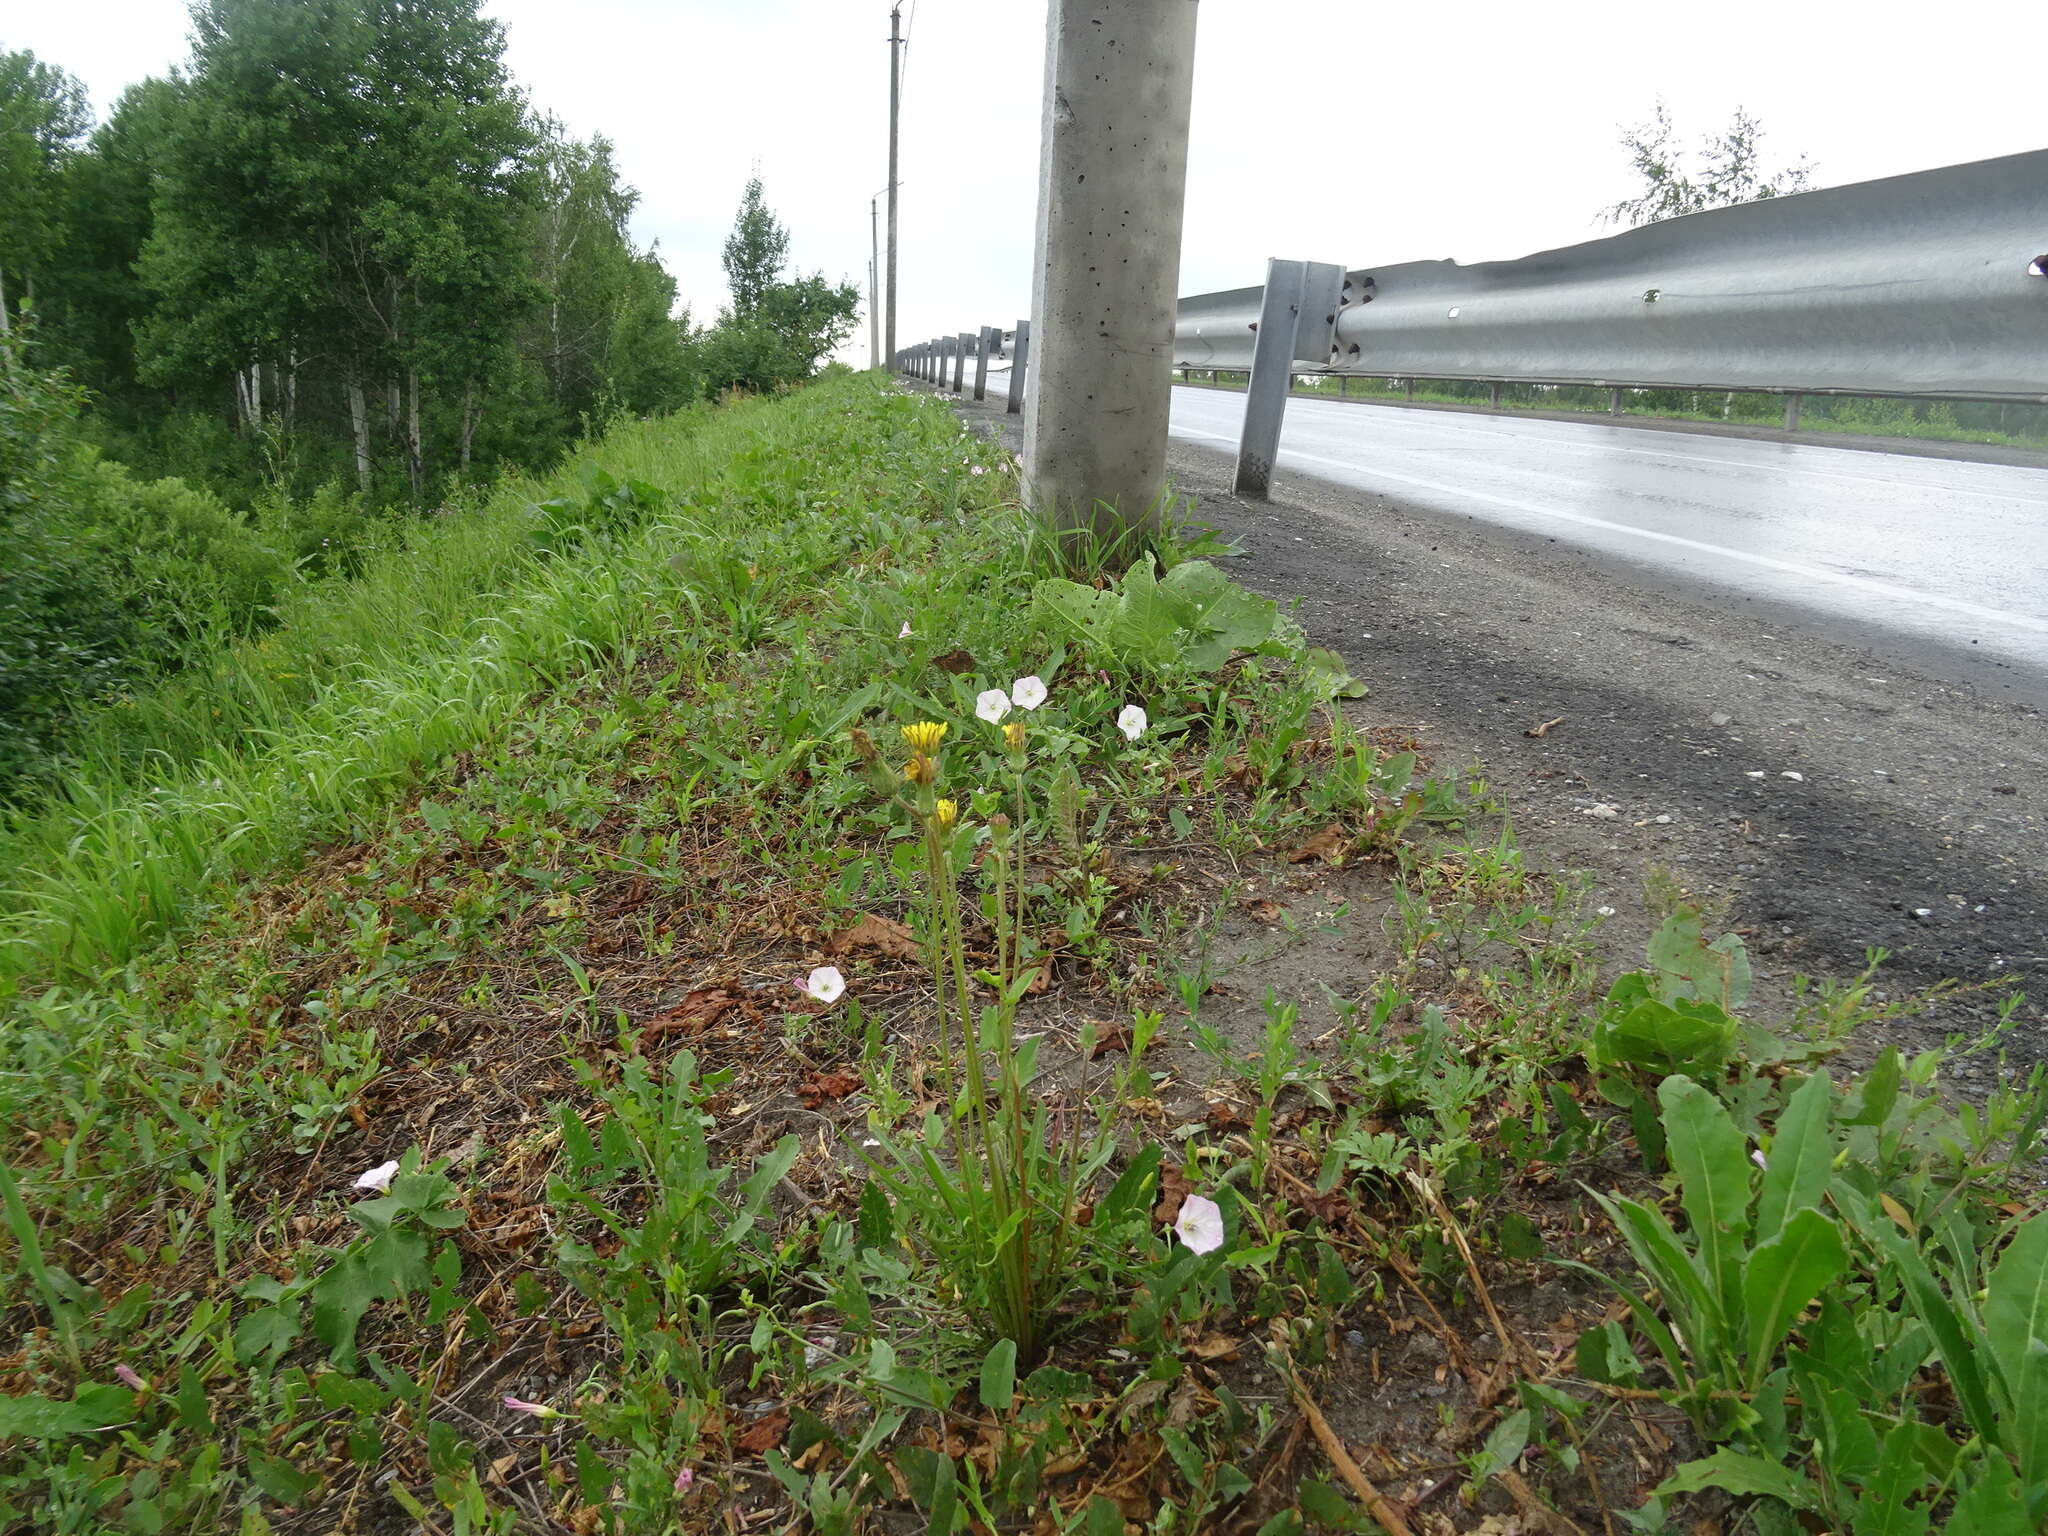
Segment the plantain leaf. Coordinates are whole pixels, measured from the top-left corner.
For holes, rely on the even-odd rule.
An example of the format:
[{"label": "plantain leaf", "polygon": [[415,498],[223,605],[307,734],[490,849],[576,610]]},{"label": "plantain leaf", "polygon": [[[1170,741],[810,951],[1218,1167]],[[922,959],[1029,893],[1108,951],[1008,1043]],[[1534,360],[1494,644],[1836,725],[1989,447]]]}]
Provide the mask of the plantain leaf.
[{"label": "plantain leaf", "polygon": [[1681,1181],[1681,1196],[1705,1273],[1709,1277],[1724,1320],[1733,1330],[1740,1305],[1741,1255],[1747,1224],[1750,1168],[1742,1136],[1725,1109],[1711,1093],[1687,1077],[1675,1075],[1664,1080],[1658,1094],[1671,1164]]},{"label": "plantain leaf", "polygon": [[1793,1211],[1820,1206],[1831,1171],[1832,1147],[1829,1129],[1832,1083],[1825,1068],[1809,1077],[1787,1102],[1775,1128],[1760,1189],[1755,1226],[1755,1239],[1761,1243],[1773,1238]]},{"label": "plantain leaf", "polygon": [[1877,1471],[1866,1483],[1851,1512],[1851,1527],[1856,1536],[1925,1536],[1932,1523],[1925,1505],[1913,1503],[1914,1496],[1930,1481],[1930,1473],[1918,1455],[1915,1425],[1902,1422],[1885,1438]]},{"label": "plantain leaf", "polygon": [[1808,1206],[1794,1212],[1778,1234],[1755,1248],[1746,1261],[1743,1277],[1743,1312],[1746,1324],[1746,1379],[1753,1391],[1768,1372],[1770,1362],[1798,1314],[1847,1266],[1848,1254],[1835,1222]]},{"label": "plantain leaf", "polygon": [[2048,1217],[2037,1215],[2019,1227],[1990,1277],[1984,1312],[1984,1324],[1993,1371],[2003,1384],[2012,1430],[2009,1450],[2016,1456],[2023,1480],[2032,1486],[2048,1481]]},{"label": "plantain leaf", "polygon": [[1819,1491],[1810,1480],[1779,1463],[1723,1447],[1711,1455],[1682,1465],[1655,1490],[1657,1498],[1714,1487],[1739,1496],[1776,1498],[1794,1508],[1809,1510],[1819,1508]]}]

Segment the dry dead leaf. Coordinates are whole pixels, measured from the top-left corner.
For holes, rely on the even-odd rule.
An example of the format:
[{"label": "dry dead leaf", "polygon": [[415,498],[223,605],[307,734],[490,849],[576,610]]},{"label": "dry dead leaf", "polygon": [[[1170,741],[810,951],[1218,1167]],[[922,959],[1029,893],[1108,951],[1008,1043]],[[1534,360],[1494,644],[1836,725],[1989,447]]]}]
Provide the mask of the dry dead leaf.
[{"label": "dry dead leaf", "polygon": [[778,1408],[754,1421],[734,1439],[735,1449],[758,1456],[781,1445],[790,1425],[790,1416],[787,1410]]},{"label": "dry dead leaf", "polygon": [[1543,721],[1523,732],[1526,737],[1539,739],[1545,737],[1552,728],[1563,723],[1566,717],[1561,716]]},{"label": "dry dead leaf", "polygon": [[1205,1361],[1234,1360],[1238,1357],[1243,1341],[1220,1333],[1212,1333],[1182,1346],[1185,1352]]},{"label": "dry dead leaf", "polygon": [[1334,822],[1319,830],[1288,855],[1289,862],[1298,864],[1318,860],[1333,865],[1342,865],[1351,840],[1345,829]]},{"label": "dry dead leaf", "polygon": [[828,1100],[836,1101],[844,1098],[861,1086],[861,1078],[848,1072],[840,1071],[831,1073],[815,1072],[808,1074],[797,1086],[795,1091],[806,1107],[815,1110]]},{"label": "dry dead leaf", "polygon": [[728,1012],[746,1002],[746,994],[729,987],[719,986],[696,989],[686,995],[679,1003],[647,1020],[641,1028],[640,1042],[643,1052],[661,1035],[678,1032],[691,1035],[697,1034]]},{"label": "dry dead leaf", "polygon": [[1282,914],[1282,909],[1277,903],[1265,898],[1255,898],[1244,903],[1245,910],[1260,921],[1267,922],[1277,922]]},{"label": "dry dead leaf", "polygon": [[1163,1223],[1170,1223],[1178,1216],[1183,1199],[1194,1189],[1176,1164],[1163,1164],[1160,1171],[1161,1197],[1153,1212],[1155,1219]]},{"label": "dry dead leaf", "polygon": [[1131,1028],[1127,1023],[1114,1023],[1099,1029],[1088,1053],[1089,1059],[1093,1060],[1110,1051],[1130,1051],[1133,1042]]},{"label": "dry dead leaf", "polygon": [[914,961],[924,958],[924,949],[905,926],[893,920],[871,914],[864,914],[853,926],[829,937],[823,944],[824,953],[835,957],[845,955],[856,949],[874,950],[895,959]]},{"label": "dry dead leaf", "polygon": [[963,649],[956,649],[932,659],[932,665],[941,670],[953,675],[965,675],[976,670],[977,664],[972,655]]}]

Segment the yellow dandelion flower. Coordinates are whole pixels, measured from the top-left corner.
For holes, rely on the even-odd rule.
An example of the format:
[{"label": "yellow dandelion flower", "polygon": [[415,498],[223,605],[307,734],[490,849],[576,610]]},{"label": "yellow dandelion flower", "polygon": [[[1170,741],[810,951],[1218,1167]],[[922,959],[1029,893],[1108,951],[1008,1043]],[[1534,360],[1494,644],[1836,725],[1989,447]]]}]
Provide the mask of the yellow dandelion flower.
[{"label": "yellow dandelion flower", "polygon": [[936,753],[949,727],[944,723],[924,721],[901,728],[901,734],[914,755],[930,756]]},{"label": "yellow dandelion flower", "polygon": [[1022,722],[1013,722],[1003,726],[1004,741],[1011,752],[1023,752],[1026,738],[1026,728]]},{"label": "yellow dandelion flower", "polygon": [[903,776],[907,781],[921,786],[932,784],[936,778],[936,764],[933,759],[920,753],[912,757],[903,767]]},{"label": "yellow dandelion flower", "polygon": [[934,817],[941,830],[951,830],[957,822],[958,812],[957,803],[950,799],[939,799],[934,806]]}]

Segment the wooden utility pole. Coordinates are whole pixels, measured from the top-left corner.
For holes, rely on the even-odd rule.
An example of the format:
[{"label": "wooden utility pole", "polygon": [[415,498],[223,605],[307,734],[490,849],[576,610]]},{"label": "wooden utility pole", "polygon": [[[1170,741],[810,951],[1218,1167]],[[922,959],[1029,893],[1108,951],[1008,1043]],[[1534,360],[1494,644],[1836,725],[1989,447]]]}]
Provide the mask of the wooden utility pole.
[{"label": "wooden utility pole", "polygon": [[1025,409],[1025,501],[1039,519],[1055,529],[1091,529],[1103,545],[1115,546],[1154,523],[1164,482],[1197,8],[1192,0],[1050,0],[1033,309],[1034,380]]},{"label": "wooden utility pole", "polygon": [[887,210],[886,317],[886,355],[892,359],[896,353],[898,276],[898,159],[900,96],[900,3],[892,5],[890,47],[890,97]]}]

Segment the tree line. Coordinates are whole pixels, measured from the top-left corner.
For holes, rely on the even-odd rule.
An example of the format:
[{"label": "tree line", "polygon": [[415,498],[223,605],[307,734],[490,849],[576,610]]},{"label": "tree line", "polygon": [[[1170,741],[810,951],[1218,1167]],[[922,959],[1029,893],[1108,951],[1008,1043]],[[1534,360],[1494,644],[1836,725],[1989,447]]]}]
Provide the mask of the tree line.
[{"label": "tree line", "polygon": [[788,270],[788,236],[751,181],[725,255],[733,299],[707,327],[695,324],[657,250],[637,245],[629,227],[637,200],[604,136],[578,138],[521,92],[506,70],[503,31],[476,0],[199,0],[191,9],[190,58],[174,73],[133,84],[99,123],[79,82],[56,63],[0,47],[0,520],[12,571],[0,594],[0,787],[59,748],[63,720],[206,644],[259,626],[280,583],[347,574],[353,551],[508,468],[540,468],[609,420],[807,378],[854,327],[858,290]]}]

